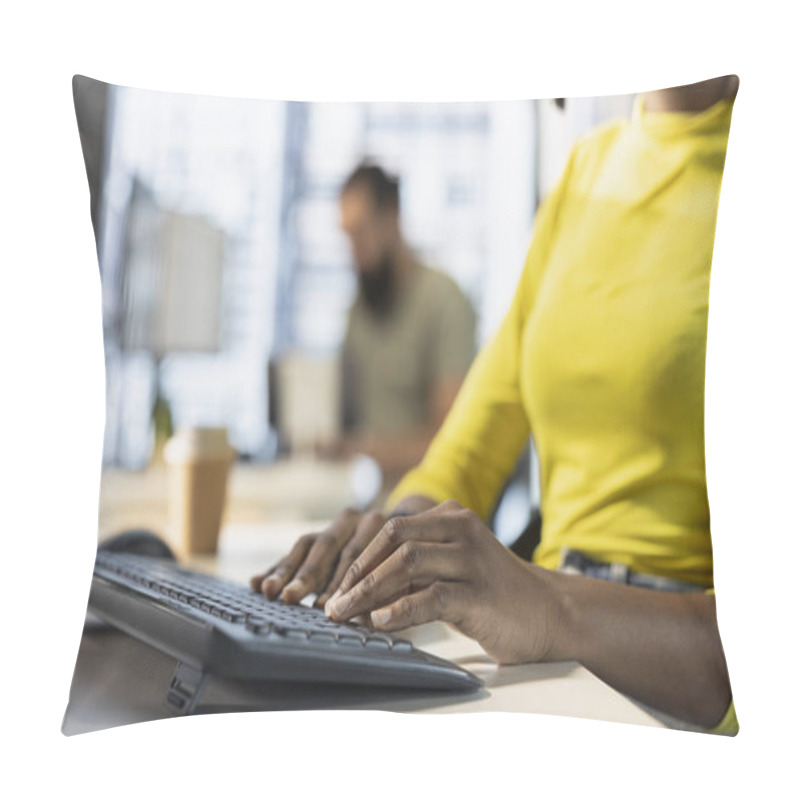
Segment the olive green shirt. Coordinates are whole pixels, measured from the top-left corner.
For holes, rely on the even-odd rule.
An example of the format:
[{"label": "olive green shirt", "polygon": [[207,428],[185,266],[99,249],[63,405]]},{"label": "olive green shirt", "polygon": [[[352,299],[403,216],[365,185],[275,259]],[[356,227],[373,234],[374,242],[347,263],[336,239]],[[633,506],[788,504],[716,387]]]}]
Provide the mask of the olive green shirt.
[{"label": "olive green shirt", "polygon": [[463,379],[475,354],[475,313],[469,301],[453,279],[439,271],[417,264],[408,276],[392,309],[382,318],[375,315],[359,295],[350,310],[343,349],[345,429],[363,432],[398,433],[429,424],[431,420],[431,404],[434,386],[441,379]]}]

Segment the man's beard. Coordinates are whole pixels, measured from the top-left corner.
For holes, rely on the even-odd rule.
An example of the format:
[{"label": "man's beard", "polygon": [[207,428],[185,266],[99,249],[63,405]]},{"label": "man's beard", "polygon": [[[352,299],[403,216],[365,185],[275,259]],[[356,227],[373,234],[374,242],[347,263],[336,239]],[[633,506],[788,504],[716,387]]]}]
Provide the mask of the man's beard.
[{"label": "man's beard", "polygon": [[360,293],[371,312],[377,316],[383,316],[389,313],[394,305],[395,293],[395,286],[392,254],[386,251],[370,271],[358,271],[358,282]]}]

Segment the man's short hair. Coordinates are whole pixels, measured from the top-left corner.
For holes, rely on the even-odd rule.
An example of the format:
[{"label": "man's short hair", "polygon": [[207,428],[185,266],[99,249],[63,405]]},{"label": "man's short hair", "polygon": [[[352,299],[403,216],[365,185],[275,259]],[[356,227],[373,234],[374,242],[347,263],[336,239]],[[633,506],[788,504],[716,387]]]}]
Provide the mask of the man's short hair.
[{"label": "man's short hair", "polygon": [[379,211],[390,211],[399,212],[399,180],[395,177],[389,175],[378,165],[373,162],[365,160],[358,165],[343,184],[340,195],[344,195],[348,191],[354,188],[365,188],[369,193],[375,209]]}]

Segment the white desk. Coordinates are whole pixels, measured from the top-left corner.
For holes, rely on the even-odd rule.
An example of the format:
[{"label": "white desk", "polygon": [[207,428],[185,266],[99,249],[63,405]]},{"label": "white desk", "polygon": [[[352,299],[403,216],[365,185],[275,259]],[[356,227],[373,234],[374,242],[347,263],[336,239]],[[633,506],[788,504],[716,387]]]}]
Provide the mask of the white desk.
[{"label": "white desk", "polygon": [[[476,711],[507,711],[552,714],[664,727],[662,723],[574,662],[497,666],[476,643],[442,623],[430,623],[402,633],[418,647],[462,665],[482,678],[486,687],[477,693],[462,695],[435,695],[360,687],[319,687],[306,684],[262,684],[256,687],[211,680],[204,692],[197,711],[232,710],[349,709],[364,708],[423,713],[460,713]],[[63,731],[74,733],[171,715],[162,704],[176,662],[124,635],[110,630],[84,633]],[[183,561],[193,568],[243,582],[281,557],[300,534],[319,529],[325,522],[294,518],[289,513],[275,513],[271,522],[266,511],[271,487],[280,486],[283,498],[292,479],[302,477],[301,486],[318,506],[324,499],[308,470],[296,465],[286,468],[238,469],[231,484],[231,501],[216,556],[194,557]],[[101,493],[101,538],[126,525],[149,525],[171,539],[163,523],[166,500],[158,471],[144,475],[106,475]],[[347,486],[340,470],[320,468],[319,475],[328,488]],[[267,483],[261,496],[257,490],[260,480]],[[248,506],[246,495],[253,493]]]}]

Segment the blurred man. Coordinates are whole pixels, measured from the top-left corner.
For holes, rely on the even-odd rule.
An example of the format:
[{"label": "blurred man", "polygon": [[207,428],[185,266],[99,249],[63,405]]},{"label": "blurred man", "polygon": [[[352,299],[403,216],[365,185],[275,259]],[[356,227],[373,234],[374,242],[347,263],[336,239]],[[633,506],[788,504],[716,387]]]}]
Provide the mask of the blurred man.
[{"label": "blurred man", "polygon": [[380,464],[387,484],[418,463],[450,407],[475,353],[475,314],[468,300],[452,278],[419,262],[403,238],[400,226],[398,181],[387,175],[378,165],[363,163],[347,178],[340,195],[341,226],[350,240],[358,284],[358,296],[351,307],[343,349],[345,437],[334,449],[338,455],[348,456],[361,452],[371,456]]}]

